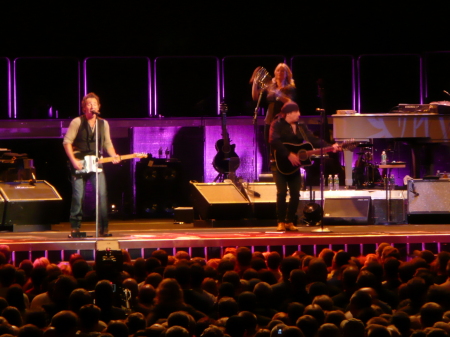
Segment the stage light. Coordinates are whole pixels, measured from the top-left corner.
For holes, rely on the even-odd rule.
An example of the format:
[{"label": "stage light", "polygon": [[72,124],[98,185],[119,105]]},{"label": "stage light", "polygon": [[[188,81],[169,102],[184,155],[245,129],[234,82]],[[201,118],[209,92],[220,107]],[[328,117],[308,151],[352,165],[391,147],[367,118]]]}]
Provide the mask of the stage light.
[{"label": "stage light", "polygon": [[316,203],[312,202],[311,202],[307,204],[306,204],[303,209],[303,214],[304,218],[303,220],[307,225],[312,226],[320,225],[320,222],[323,216],[323,211],[322,206]]}]

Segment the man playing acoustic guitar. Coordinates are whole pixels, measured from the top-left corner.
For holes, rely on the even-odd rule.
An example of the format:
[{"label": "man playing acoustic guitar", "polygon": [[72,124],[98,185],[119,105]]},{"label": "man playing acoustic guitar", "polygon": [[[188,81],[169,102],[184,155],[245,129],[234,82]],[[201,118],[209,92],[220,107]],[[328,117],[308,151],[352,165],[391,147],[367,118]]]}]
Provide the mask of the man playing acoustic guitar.
[{"label": "man playing acoustic guitar", "polygon": [[[72,120],[63,141],[63,145],[66,153],[69,159],[72,170],[71,180],[72,188],[72,197],[70,215],[70,222],[72,230],[72,237],[76,237],[79,235],[82,218],[82,207],[85,191],[86,184],[88,179],[95,190],[96,183],[96,172],[78,173],[74,171],[84,169],[82,160],[84,156],[95,155],[96,131],[96,127],[99,133],[98,142],[98,146],[99,158],[102,153],[102,149],[105,149],[109,156],[113,157],[112,163],[120,163],[120,157],[117,155],[111,140],[109,124],[106,120],[98,117],[100,106],[100,101],[98,96],[93,93],[89,93],[81,101],[83,115]],[[98,173],[99,193],[99,218],[100,236],[111,236],[108,231],[107,196],[105,176],[103,171]]]},{"label": "man playing acoustic guitar", "polygon": [[[269,137],[269,142],[271,146],[271,152],[274,159],[271,164],[271,169],[277,189],[277,231],[295,231],[299,229],[294,225],[295,215],[299,204],[301,180],[300,178],[299,169],[305,159],[299,157],[299,151],[293,150],[306,140],[310,140],[315,148],[325,147],[329,145],[324,141],[314,136],[306,125],[298,123],[300,115],[299,107],[295,102],[291,101],[284,104],[278,117],[271,123]],[[330,149],[334,152],[340,150],[340,146],[334,143]],[[289,187],[290,200],[288,204],[286,203],[287,189]],[[311,145],[307,143],[305,145]]]}]

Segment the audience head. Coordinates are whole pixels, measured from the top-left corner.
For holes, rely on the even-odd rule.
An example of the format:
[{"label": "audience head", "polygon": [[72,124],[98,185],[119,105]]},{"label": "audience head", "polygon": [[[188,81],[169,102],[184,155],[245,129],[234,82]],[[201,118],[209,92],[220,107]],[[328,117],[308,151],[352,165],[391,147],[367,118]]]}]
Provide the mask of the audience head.
[{"label": "audience head", "polygon": [[108,324],[106,331],[115,337],[129,337],[129,330],[125,322],[118,320],[111,320]]},{"label": "audience head", "polygon": [[317,337],[335,337],[340,335],[340,331],[338,327],[336,325],[329,323],[323,323],[319,328],[317,332]]},{"label": "audience head", "polygon": [[432,327],[435,323],[442,320],[444,312],[443,308],[438,304],[433,302],[428,302],[421,307],[420,312],[420,320],[424,328],[428,327]]},{"label": "audience head", "polygon": [[168,253],[164,250],[159,249],[161,250],[152,251],[152,256],[160,261],[160,265],[164,267],[168,265]]},{"label": "audience head", "polygon": [[238,304],[234,298],[230,297],[222,297],[218,302],[218,312],[219,318],[222,317],[230,317],[238,314],[239,310]]},{"label": "audience head", "polygon": [[341,326],[342,336],[345,337],[364,337],[365,335],[365,328],[364,324],[361,320],[354,318],[350,318],[352,319],[345,320],[341,322]]},{"label": "audience head", "polygon": [[9,324],[17,327],[21,327],[23,323],[22,316],[18,309],[17,308],[12,306],[8,306],[2,311],[1,316],[6,319]]},{"label": "audience head", "polygon": [[319,323],[317,321],[313,316],[306,314],[302,315],[304,316],[299,317],[295,325],[302,331],[305,337],[314,337],[319,327]]},{"label": "audience head", "polygon": [[280,266],[282,260],[281,256],[278,252],[274,251],[272,253],[271,251],[267,257],[267,266],[269,269],[278,270]]},{"label": "audience head", "polygon": [[58,335],[64,336],[73,334],[77,331],[78,325],[78,318],[76,314],[71,311],[67,310],[63,310],[54,315],[51,320],[51,327],[53,327]]},{"label": "audience head", "polygon": [[99,322],[100,319],[101,309],[97,306],[93,304],[89,304],[83,306],[79,309],[78,314],[80,326],[83,331],[94,331],[95,328]]},{"label": "audience head", "polygon": [[78,289],[73,290],[69,297],[68,304],[68,309],[76,313],[78,313],[79,310],[82,306],[93,303],[93,299],[90,293],[86,290],[81,288],[76,288]]},{"label": "audience head", "polygon": [[32,324],[28,324],[19,328],[17,335],[17,337],[43,337],[44,335],[44,331]]},{"label": "audience head", "polygon": [[224,334],[223,330],[216,326],[212,325],[210,325],[210,326],[206,328],[200,336],[201,337],[223,337],[224,335]]},{"label": "audience head", "polygon": [[167,278],[162,281],[159,285],[156,290],[155,304],[158,305],[171,306],[175,306],[175,307],[180,305],[184,302],[183,297],[183,292],[181,288],[176,280],[171,278]]},{"label": "audience head", "polygon": [[282,274],[283,278],[283,279],[288,280],[290,275],[291,271],[295,269],[299,269],[301,262],[297,257],[295,257],[289,256],[291,257],[286,257],[281,261],[280,270]]}]

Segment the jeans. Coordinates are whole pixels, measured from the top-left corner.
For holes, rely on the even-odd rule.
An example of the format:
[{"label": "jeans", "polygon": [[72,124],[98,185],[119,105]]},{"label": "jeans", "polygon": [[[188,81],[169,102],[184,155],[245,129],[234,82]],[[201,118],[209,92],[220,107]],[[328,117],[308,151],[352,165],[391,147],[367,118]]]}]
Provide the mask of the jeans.
[{"label": "jeans", "polygon": [[[276,186],[277,192],[276,204],[277,216],[277,222],[285,222],[287,223],[294,222],[297,210],[299,203],[300,193],[301,179],[299,171],[289,175],[285,175],[279,172],[276,167],[276,163],[272,163],[271,169]],[[289,194],[290,196],[289,203],[286,202],[287,190],[289,186]]]},{"label": "jeans", "polygon": [[[85,193],[86,184],[89,180],[95,192],[96,182],[96,172],[90,172],[92,173],[71,176],[72,191],[72,195],[70,215],[70,223],[72,229],[80,229],[83,213],[82,207]],[[107,199],[106,182],[104,173],[100,172],[98,175],[99,179],[99,226],[100,232],[107,232],[108,228],[108,220]]]}]

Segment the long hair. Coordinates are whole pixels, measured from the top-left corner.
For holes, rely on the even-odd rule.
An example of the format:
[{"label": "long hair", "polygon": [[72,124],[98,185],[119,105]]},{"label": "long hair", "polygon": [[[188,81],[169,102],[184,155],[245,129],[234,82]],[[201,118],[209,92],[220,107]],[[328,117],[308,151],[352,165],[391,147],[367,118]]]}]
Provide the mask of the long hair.
[{"label": "long hair", "polygon": [[[294,83],[292,72],[287,64],[283,63],[279,63],[275,69],[275,71],[280,67],[284,68],[284,69],[286,73],[286,78],[283,84],[283,87],[290,85],[294,87],[295,87],[295,81]],[[272,80],[273,83],[276,83],[275,76]]]}]

